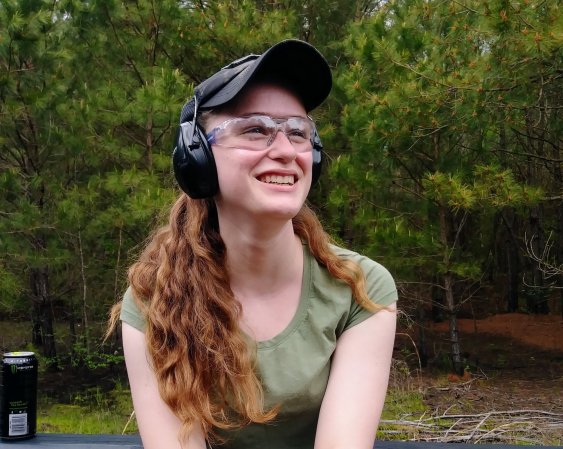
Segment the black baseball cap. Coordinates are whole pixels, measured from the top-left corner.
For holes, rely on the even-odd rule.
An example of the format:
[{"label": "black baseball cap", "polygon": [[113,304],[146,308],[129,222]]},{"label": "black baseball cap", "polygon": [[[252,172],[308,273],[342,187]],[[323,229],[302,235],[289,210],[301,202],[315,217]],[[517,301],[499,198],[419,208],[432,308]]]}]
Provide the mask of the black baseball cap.
[{"label": "black baseball cap", "polygon": [[290,39],[279,42],[260,55],[248,55],[234,61],[198,85],[194,90],[194,97],[184,105],[180,118],[180,124],[193,119],[196,99],[198,103],[198,109],[205,110],[223,105],[234,99],[239,92],[253,79],[270,79],[279,80],[292,89],[301,100],[307,112],[311,111],[321,104],[329,94],[332,86],[332,77],[330,68],[325,58],[315,47],[301,40]]}]

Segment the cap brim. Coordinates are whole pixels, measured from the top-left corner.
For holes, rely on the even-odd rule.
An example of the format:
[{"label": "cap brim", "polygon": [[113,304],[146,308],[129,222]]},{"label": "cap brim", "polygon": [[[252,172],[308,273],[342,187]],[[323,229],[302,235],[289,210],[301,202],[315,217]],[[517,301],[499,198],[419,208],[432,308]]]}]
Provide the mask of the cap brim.
[{"label": "cap brim", "polygon": [[274,79],[282,80],[290,86],[301,99],[307,112],[311,111],[321,104],[329,94],[332,86],[332,77],[329,65],[323,56],[311,45],[305,42],[291,39],[283,41],[273,46],[256,59],[247,65],[244,69],[237,73],[216,92],[201,102],[200,107],[207,109],[223,105],[234,99],[251,80],[258,78],[266,80],[270,77]]}]

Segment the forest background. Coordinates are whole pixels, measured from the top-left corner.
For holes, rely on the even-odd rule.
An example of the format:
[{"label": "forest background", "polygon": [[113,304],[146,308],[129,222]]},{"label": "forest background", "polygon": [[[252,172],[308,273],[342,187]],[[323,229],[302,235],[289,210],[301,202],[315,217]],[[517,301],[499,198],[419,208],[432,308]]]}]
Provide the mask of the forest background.
[{"label": "forest background", "polygon": [[[417,359],[423,366],[428,356],[423,324],[428,320],[449,322],[448,369],[462,375],[467,368],[457,322],[460,317],[482,318],[494,313],[563,314],[563,172],[562,168],[563,24],[558,0],[304,0],[228,0],[222,1],[158,0],[0,0],[0,321],[25,325],[30,347],[39,351],[45,366],[52,370],[84,366],[91,369],[121,363],[118,338],[103,345],[100,337],[110,306],[119,300],[127,284],[126,272],[152,229],[166,220],[168,209],[179,192],[171,171],[171,149],[181,107],[198,83],[229,62],[247,53],[260,53],[276,41],[295,37],[313,43],[327,58],[334,74],[334,88],[327,102],[314,114],[325,149],[323,176],[309,198],[332,236],[339,242],[385,264],[395,276],[400,290],[401,308],[416,340]],[[0,340],[3,350],[23,349],[6,347],[6,333]]]}]

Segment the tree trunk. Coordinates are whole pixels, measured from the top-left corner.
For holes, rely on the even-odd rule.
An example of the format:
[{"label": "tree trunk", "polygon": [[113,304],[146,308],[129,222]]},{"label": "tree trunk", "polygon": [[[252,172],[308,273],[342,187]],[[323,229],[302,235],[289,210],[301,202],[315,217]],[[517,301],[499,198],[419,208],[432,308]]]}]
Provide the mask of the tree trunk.
[{"label": "tree trunk", "polygon": [[[563,230],[563,202],[561,202],[559,206],[557,215],[558,219],[557,221],[558,223],[556,235],[556,239],[558,251],[557,263],[563,263],[563,238],[562,234]],[[563,319],[563,273],[560,272],[558,276],[558,285],[559,291],[560,309],[561,316]]]},{"label": "tree trunk", "polygon": [[504,252],[506,256],[506,265],[508,281],[507,302],[507,312],[515,312],[518,310],[519,306],[518,290],[520,282],[520,276],[519,249],[518,242],[514,228],[516,218],[513,208],[506,208],[502,213],[502,219],[507,231],[504,241]]},{"label": "tree trunk", "polygon": [[453,291],[453,279],[451,273],[446,273],[444,276],[444,286],[446,299],[449,315],[450,340],[451,344],[451,354],[454,372],[461,376],[464,372],[464,368],[461,356],[461,347],[457,323],[457,313]]},{"label": "tree trunk", "polygon": [[518,293],[519,273],[517,267],[517,254],[510,240],[505,240],[505,245],[507,260],[508,291],[507,294],[507,311],[511,313],[518,311]]},{"label": "tree trunk", "polygon": [[73,307],[69,315],[69,331],[71,344],[71,348],[74,348],[77,342],[76,323],[75,317],[74,314],[74,309]]},{"label": "tree trunk", "polygon": [[444,301],[442,287],[442,281],[439,275],[435,274],[433,277],[433,283],[431,289],[431,296],[432,304],[431,313],[433,322],[438,323],[444,321]]},{"label": "tree trunk", "polygon": [[82,241],[81,236],[81,230],[78,233],[78,239],[80,262],[81,268],[82,292],[82,310],[83,332],[85,339],[87,352],[89,353],[89,326],[87,308],[87,286],[85,270],[85,266]]},{"label": "tree trunk", "polygon": [[417,348],[420,361],[420,366],[423,368],[427,367],[428,363],[428,357],[427,342],[425,336],[425,317],[424,308],[421,304],[418,308],[418,321],[419,325],[418,340]]},{"label": "tree trunk", "polygon": [[153,144],[153,121],[152,116],[153,115],[149,114],[146,124],[145,147],[145,151],[144,155],[145,163],[147,170],[152,170],[153,160],[152,152]]},{"label": "tree trunk", "polygon": [[[560,200],[557,207],[555,233],[555,244],[554,242],[556,259],[555,258],[556,265],[561,266],[563,263],[563,201]],[[557,276],[557,286],[559,290],[560,312],[563,319],[563,272],[559,272]],[[563,166],[559,163],[555,162],[554,173],[555,171],[556,185],[563,186]],[[557,151],[554,148],[554,160],[561,160],[561,151],[558,147]]]},{"label": "tree trunk", "polygon": [[41,323],[40,316],[35,314],[35,308],[32,308],[31,320],[32,322],[32,336],[31,340],[33,345],[36,347],[42,347],[43,343],[41,328]]},{"label": "tree trunk", "polygon": [[30,284],[32,295],[33,322],[34,338],[39,327],[41,335],[43,354],[46,358],[48,367],[55,368],[58,366],[54,334],[53,319],[50,298],[48,292],[48,271],[45,266],[40,268],[32,268],[30,272]]},{"label": "tree trunk", "polygon": [[[531,285],[533,290],[528,294],[527,301],[528,310],[532,313],[537,314],[545,314],[549,313],[549,309],[547,299],[547,293],[544,288],[544,274],[538,263],[532,263],[531,266],[532,281]],[[545,239],[543,225],[543,211],[541,205],[532,208],[529,218],[530,219],[531,237],[530,245],[533,253],[541,257],[545,246]]]},{"label": "tree trunk", "polygon": [[457,323],[457,309],[454,296],[453,287],[453,276],[449,270],[450,264],[450,251],[448,235],[449,234],[448,217],[448,211],[447,207],[442,205],[439,209],[440,237],[442,245],[443,257],[445,272],[443,276],[444,286],[444,291],[446,302],[446,306],[449,317],[451,352],[451,356],[454,370],[456,374],[463,375],[464,367],[461,358],[461,348]]}]

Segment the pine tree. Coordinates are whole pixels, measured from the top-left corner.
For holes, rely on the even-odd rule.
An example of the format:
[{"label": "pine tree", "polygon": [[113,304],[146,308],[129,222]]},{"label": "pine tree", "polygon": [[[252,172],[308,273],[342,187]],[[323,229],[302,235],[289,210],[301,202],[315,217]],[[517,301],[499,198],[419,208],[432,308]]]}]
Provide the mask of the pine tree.
[{"label": "pine tree", "polygon": [[[347,226],[364,229],[362,233],[353,232],[354,244],[365,246],[372,255],[383,254],[401,278],[424,285],[432,285],[437,274],[444,304],[439,304],[449,318],[453,366],[460,373],[463,369],[456,317],[464,301],[468,299],[479,285],[489,255],[483,246],[483,237],[473,225],[507,207],[520,207],[538,204],[541,192],[519,181],[498,155],[499,134],[504,123],[498,119],[504,105],[498,104],[499,91],[509,88],[496,59],[499,53],[497,37],[489,28],[504,16],[493,17],[487,11],[493,3],[469,2],[464,4],[428,1],[395,1],[387,4],[373,17],[352,26],[344,48],[353,64],[339,75],[339,85],[344,92],[347,104],[343,114],[342,131],[348,140],[350,152],[339,156],[331,170],[339,182],[331,196],[331,204],[338,217],[348,216]],[[341,236],[350,237],[346,229],[341,229]]]},{"label": "pine tree", "polygon": [[0,8],[0,128],[2,132],[0,143],[0,182],[2,219],[0,223],[0,234],[2,238],[2,269],[9,280],[18,275],[17,288],[3,292],[4,299],[14,304],[14,299],[22,299],[30,312],[33,331],[32,342],[42,347],[49,363],[56,367],[57,361],[53,325],[54,293],[53,274],[62,270],[69,257],[65,242],[60,239],[56,206],[70,178],[68,171],[74,148],[66,142],[67,132],[64,125],[67,120],[66,112],[58,107],[66,100],[74,80],[66,65],[71,55],[62,42],[67,23],[50,2],[32,2],[4,1]]}]

